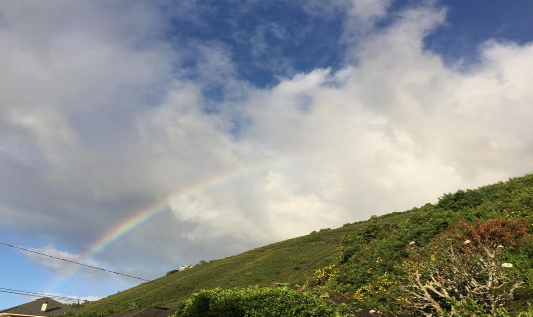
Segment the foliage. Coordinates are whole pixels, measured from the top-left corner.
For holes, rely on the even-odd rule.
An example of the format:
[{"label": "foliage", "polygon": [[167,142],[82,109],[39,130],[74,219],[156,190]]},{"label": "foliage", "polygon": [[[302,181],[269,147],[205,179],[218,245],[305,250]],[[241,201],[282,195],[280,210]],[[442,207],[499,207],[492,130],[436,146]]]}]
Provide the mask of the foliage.
[{"label": "foliage", "polygon": [[533,305],[530,303],[528,303],[528,308],[523,311],[517,313],[516,316],[517,317],[533,317]]},{"label": "foliage", "polygon": [[358,302],[363,302],[371,306],[378,306],[382,303],[387,301],[396,294],[396,287],[398,283],[398,277],[392,274],[388,273],[381,274],[383,275],[376,276],[375,280],[362,286],[357,289],[353,295],[353,299]]},{"label": "foliage", "polygon": [[317,282],[318,285],[323,284],[327,284],[330,280],[334,278],[338,275],[339,271],[338,267],[334,264],[322,268],[314,270],[314,277]]},{"label": "foliage", "polygon": [[509,221],[497,218],[482,222],[478,220],[473,224],[462,222],[434,238],[424,248],[410,247],[410,256],[400,265],[406,274],[400,287],[408,300],[403,302],[403,306],[419,312],[423,311],[430,315],[441,315],[445,313],[454,316],[485,313],[495,315],[502,312],[504,304],[513,299],[514,293],[523,283],[519,276],[519,272],[512,264],[507,262],[506,254],[508,249],[516,245],[520,239],[529,238],[526,234],[526,224],[524,220]]},{"label": "foliage", "polygon": [[[526,218],[528,235],[532,233],[531,218],[533,214],[533,174],[522,177],[472,190],[463,190],[443,195],[436,204],[428,204],[402,212],[397,212],[345,225],[341,228],[316,231],[309,235],[280,242],[246,252],[239,255],[209,262],[182,272],[162,277],[153,282],[145,283],[95,303],[88,304],[85,310],[93,310],[101,313],[111,307],[119,311],[127,310],[133,302],[142,307],[153,306],[176,307],[190,295],[202,289],[244,287],[250,285],[273,286],[273,281],[280,281],[302,285],[301,290],[324,297],[329,301],[370,307],[382,310],[393,310],[403,301],[407,300],[394,285],[406,277],[401,265],[403,261],[413,256],[409,246],[422,250],[438,236],[454,225],[464,233],[469,230],[458,225],[460,221],[475,226],[477,218],[483,221],[495,218],[507,221]],[[517,239],[516,245],[505,248],[505,260],[513,264],[515,272],[524,277],[524,288],[517,291],[513,303],[514,312],[523,310],[527,301],[533,298],[533,242],[526,239]]]},{"label": "foliage", "polygon": [[192,295],[185,303],[183,307],[175,316],[178,317],[198,317],[221,316],[236,317],[243,316],[256,317],[263,316],[267,317],[272,316],[300,316],[304,317],[321,316],[333,316],[333,312],[329,309],[325,303],[319,299],[310,296],[287,288],[264,288],[256,286],[251,287],[228,289],[225,290],[218,288],[210,290],[204,290]]}]

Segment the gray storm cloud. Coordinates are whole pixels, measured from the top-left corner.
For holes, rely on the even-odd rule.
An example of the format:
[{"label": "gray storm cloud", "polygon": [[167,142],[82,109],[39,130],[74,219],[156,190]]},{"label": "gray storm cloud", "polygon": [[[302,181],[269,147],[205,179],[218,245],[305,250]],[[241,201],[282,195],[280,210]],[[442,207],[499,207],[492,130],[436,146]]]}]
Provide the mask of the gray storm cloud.
[{"label": "gray storm cloud", "polygon": [[[54,6],[32,2],[1,2],[0,46],[0,214],[3,220],[0,226],[53,238],[54,246],[87,249],[93,241],[129,217],[173,193],[169,212],[150,221],[97,255],[107,263],[132,262],[124,269],[129,272],[145,272],[147,259],[163,263],[161,268],[151,266],[155,277],[169,266],[232,254],[251,247],[386,213],[404,210],[428,202],[434,202],[441,194],[463,188],[470,188],[530,172],[533,155],[533,107],[533,46],[489,41],[480,47],[481,63],[467,68],[444,64],[440,56],[424,49],[423,38],[445,22],[445,10],[433,7],[412,8],[400,14],[388,28],[375,29],[370,22],[385,16],[390,2],[362,2],[353,8],[344,33],[360,35],[346,59],[354,62],[337,71],[323,68],[282,79],[273,88],[259,89],[237,78],[230,51],[224,46],[198,42],[177,49],[158,36],[166,26],[158,11],[136,1],[121,7],[92,2],[54,2]],[[215,82],[224,85],[227,97],[217,102],[217,112],[206,112],[202,89]],[[183,75],[191,70],[173,69],[183,57],[193,53],[198,55],[196,78]],[[367,24],[365,36],[352,29]],[[307,7],[316,13],[320,6]],[[205,184],[191,189],[192,184]]]}]

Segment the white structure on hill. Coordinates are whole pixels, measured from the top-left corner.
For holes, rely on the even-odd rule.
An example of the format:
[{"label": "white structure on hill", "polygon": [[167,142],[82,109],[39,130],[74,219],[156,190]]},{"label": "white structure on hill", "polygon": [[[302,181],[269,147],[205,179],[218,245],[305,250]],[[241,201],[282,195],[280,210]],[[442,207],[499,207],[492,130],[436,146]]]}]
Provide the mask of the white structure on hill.
[{"label": "white structure on hill", "polygon": [[190,265],[182,265],[178,270],[178,271],[182,271],[186,269],[192,268],[194,266]]}]

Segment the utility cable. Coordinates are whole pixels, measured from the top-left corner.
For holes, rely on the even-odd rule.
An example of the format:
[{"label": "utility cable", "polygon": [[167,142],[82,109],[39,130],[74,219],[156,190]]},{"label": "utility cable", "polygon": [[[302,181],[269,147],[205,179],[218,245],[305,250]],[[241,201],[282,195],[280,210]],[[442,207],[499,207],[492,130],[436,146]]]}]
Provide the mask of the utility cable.
[{"label": "utility cable", "polygon": [[[173,284],[172,282],[163,283],[163,282],[155,280],[150,280],[141,278],[126,274],[121,273],[114,271],[108,270],[101,268],[70,260],[61,258],[47,254],[32,250],[12,245],[4,242],[0,242],[0,245],[43,256],[67,262],[110,273],[131,278],[161,285],[163,287],[169,286]],[[54,295],[32,292],[17,290],[6,288],[0,287],[0,292],[3,293],[17,294],[18,295],[36,297],[44,297],[55,298],[60,300],[62,299],[66,301],[70,300],[73,301],[78,301],[81,299],[71,297]],[[119,306],[125,306],[114,301],[109,301],[103,298],[92,303],[104,304],[104,306],[107,304],[113,305],[114,307]],[[179,288],[179,285],[175,286]]]},{"label": "utility cable", "polygon": [[17,295],[42,298],[47,298],[54,299],[60,301],[77,302],[81,302],[94,303],[98,302],[99,305],[105,305],[103,306],[112,305],[112,307],[122,306],[127,308],[128,304],[124,304],[118,303],[114,301],[108,301],[104,298],[96,301],[90,301],[80,298],[71,297],[60,295],[56,295],[43,293],[39,293],[27,291],[13,289],[0,287],[0,293],[16,294]]},{"label": "utility cable", "polygon": [[13,248],[27,252],[36,254],[63,261],[90,268],[122,276],[135,279],[140,280],[147,282],[153,282],[153,280],[150,280],[118,272],[86,264],[54,256],[36,251],[16,246],[2,242],[0,242],[0,245],[4,245],[4,246]]},{"label": "utility cable", "polygon": [[0,287],[0,292],[7,293],[15,294],[19,295],[35,297],[45,297],[50,298],[67,301],[79,301],[82,299],[78,298],[70,297],[66,296],[49,294],[40,293],[25,291],[13,289]]},{"label": "utility cable", "polygon": [[80,302],[94,303],[105,306],[110,306],[114,308],[119,307],[129,307],[132,303],[122,303],[107,299],[108,298],[103,298],[96,301],[89,301],[81,298],[69,297],[70,296],[57,295],[41,293],[27,291],[19,290],[8,288],[0,287],[0,293],[16,294],[17,295],[42,298],[48,298],[55,299],[59,301]]}]

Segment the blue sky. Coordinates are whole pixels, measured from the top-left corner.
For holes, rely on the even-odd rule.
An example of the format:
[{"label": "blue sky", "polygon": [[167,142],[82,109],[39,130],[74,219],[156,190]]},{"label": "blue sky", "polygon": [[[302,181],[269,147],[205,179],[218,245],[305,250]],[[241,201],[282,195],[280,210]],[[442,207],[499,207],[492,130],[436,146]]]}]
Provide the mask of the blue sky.
[{"label": "blue sky", "polygon": [[[385,213],[404,210],[438,199],[443,193],[478,186],[530,173],[533,159],[533,90],[532,1],[428,1],[356,0],[236,1],[162,1],[69,2],[0,1],[0,196],[0,242],[149,279],[186,264],[228,256],[261,245]],[[138,281],[86,269],[75,270],[65,263],[0,246],[0,287],[90,299],[99,298],[136,285]],[[0,310],[32,299],[0,292]],[[128,223],[135,216],[146,216],[146,221]]]}]

